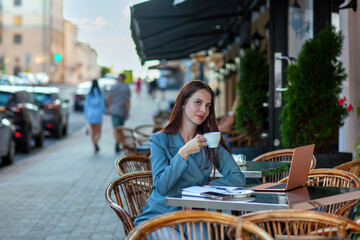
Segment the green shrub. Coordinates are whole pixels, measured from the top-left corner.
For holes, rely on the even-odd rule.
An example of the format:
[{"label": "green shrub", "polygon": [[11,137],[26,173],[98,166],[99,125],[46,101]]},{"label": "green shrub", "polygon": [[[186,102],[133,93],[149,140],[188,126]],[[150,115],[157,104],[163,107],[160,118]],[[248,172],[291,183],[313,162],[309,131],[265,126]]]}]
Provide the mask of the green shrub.
[{"label": "green shrub", "polygon": [[237,85],[239,92],[239,103],[236,110],[235,121],[235,130],[244,130],[252,139],[255,146],[258,142],[263,125],[263,121],[267,113],[262,106],[263,103],[267,101],[267,96],[269,81],[269,73],[268,75],[269,68],[264,54],[256,50],[248,49],[245,54],[240,63],[240,77]]},{"label": "green shrub", "polygon": [[346,76],[342,64],[338,59],[341,53],[343,37],[341,32],[336,32],[335,27],[329,25],[319,33],[317,38],[307,40],[300,51],[297,64],[288,66],[287,71],[288,89],[284,94],[284,98],[285,104],[280,115],[281,125],[281,133],[283,144],[285,148],[292,148],[303,145],[315,143],[315,153],[329,153],[331,144],[337,141],[338,131],[339,127],[343,125],[343,121],[347,113],[338,103],[338,98],[342,88],[342,83]]}]

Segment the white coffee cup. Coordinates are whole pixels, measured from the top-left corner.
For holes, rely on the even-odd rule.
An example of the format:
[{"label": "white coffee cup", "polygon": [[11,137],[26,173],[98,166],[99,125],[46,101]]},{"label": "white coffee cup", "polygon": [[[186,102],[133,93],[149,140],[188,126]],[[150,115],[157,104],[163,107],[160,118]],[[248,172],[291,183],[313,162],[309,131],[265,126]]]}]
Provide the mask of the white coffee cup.
[{"label": "white coffee cup", "polygon": [[204,136],[206,139],[206,143],[207,143],[209,148],[217,148],[219,144],[221,137],[221,133],[219,132],[207,132],[209,133],[205,133]]}]

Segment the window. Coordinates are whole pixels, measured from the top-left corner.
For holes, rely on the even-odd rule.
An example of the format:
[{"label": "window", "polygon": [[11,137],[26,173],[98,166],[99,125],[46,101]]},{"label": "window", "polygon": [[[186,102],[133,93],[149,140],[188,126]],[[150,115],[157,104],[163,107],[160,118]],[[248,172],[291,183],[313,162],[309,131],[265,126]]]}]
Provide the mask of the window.
[{"label": "window", "polygon": [[14,6],[21,6],[21,0],[14,0]]},{"label": "window", "polygon": [[14,43],[19,44],[22,42],[22,36],[19,34],[15,34],[14,37]]},{"label": "window", "polygon": [[14,16],[13,20],[14,26],[18,26],[22,25],[22,17],[20,16]]}]

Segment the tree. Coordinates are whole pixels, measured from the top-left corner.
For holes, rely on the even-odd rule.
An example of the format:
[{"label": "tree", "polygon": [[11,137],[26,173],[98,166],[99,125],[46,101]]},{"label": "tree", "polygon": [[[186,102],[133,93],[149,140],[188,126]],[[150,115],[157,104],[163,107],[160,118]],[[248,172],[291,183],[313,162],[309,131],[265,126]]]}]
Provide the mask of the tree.
[{"label": "tree", "polygon": [[108,73],[112,73],[112,67],[102,66],[101,67],[101,77],[103,77]]},{"label": "tree", "polygon": [[268,75],[269,68],[264,54],[256,50],[248,49],[245,54],[240,63],[240,77],[237,85],[239,92],[239,104],[236,110],[235,121],[235,130],[245,130],[249,137],[251,137],[254,144],[258,143],[264,120],[267,113],[263,107],[263,103],[266,102],[269,82],[269,73]]},{"label": "tree", "polygon": [[329,25],[318,34],[317,38],[307,40],[300,51],[297,64],[288,66],[287,71],[288,89],[284,94],[284,98],[285,104],[280,115],[281,125],[281,134],[284,147],[289,148],[315,143],[316,146],[315,153],[329,153],[332,144],[337,141],[339,127],[343,125],[343,121],[347,113],[338,103],[338,98],[341,91],[342,82],[346,77],[342,63],[338,60],[341,53],[343,37],[341,32],[337,32],[334,26]]}]

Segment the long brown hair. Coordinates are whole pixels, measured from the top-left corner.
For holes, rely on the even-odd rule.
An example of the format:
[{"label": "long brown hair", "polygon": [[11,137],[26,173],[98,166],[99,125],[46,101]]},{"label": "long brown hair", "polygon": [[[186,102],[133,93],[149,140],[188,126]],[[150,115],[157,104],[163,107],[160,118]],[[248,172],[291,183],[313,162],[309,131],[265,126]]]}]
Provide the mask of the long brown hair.
[{"label": "long brown hair", "polygon": [[[198,80],[194,80],[185,84],[181,89],[176,99],[170,118],[169,123],[160,131],[169,134],[173,134],[178,133],[182,125],[183,117],[183,106],[194,93],[199,90],[203,89],[207,91],[211,94],[211,105],[209,110],[209,114],[202,124],[197,126],[196,132],[194,136],[197,134],[203,134],[209,132],[215,132],[219,131],[218,128],[216,117],[214,109],[214,103],[215,95],[213,91],[210,86],[206,83],[202,81]],[[224,139],[221,137],[220,143],[229,153],[230,151],[226,145]],[[211,149],[213,163],[214,165],[216,160],[215,155],[214,149]],[[207,151],[207,154],[210,154],[210,149],[206,147]]]}]

